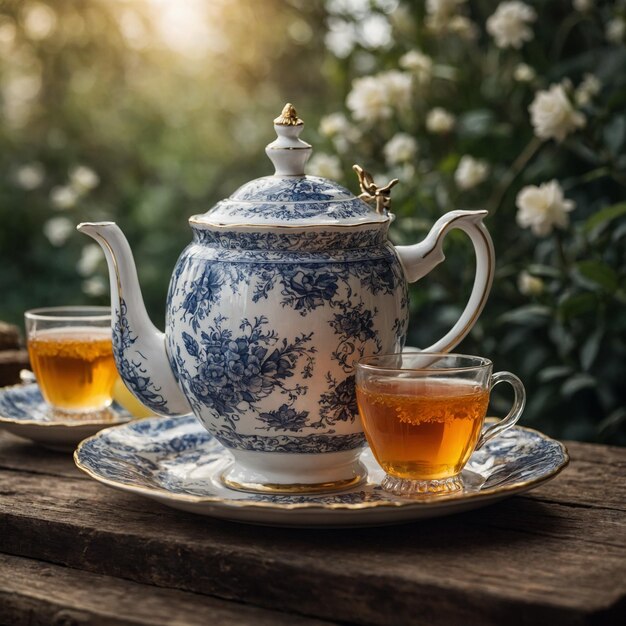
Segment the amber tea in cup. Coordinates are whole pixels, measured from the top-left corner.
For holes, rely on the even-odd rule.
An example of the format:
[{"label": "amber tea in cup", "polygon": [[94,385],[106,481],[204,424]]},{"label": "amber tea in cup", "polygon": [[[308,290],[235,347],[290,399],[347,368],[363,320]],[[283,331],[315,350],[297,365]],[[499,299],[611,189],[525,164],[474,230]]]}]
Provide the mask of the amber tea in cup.
[{"label": "amber tea in cup", "polygon": [[26,311],[25,316],[28,349],[31,364],[44,399],[56,411],[69,416],[80,417],[108,407],[112,400],[112,388],[117,375],[112,346],[110,309],[106,307],[53,307]]},{"label": "amber tea in cup", "polygon": [[[356,392],[359,411],[368,442],[376,459],[387,474],[382,484],[383,488],[401,495],[457,491],[462,487],[461,472],[474,451],[515,423],[523,410],[526,395],[521,381],[508,371],[491,374],[492,364],[488,359],[454,354],[407,353],[372,357],[357,364]],[[514,407],[504,420],[482,432],[492,386],[505,380],[513,386],[515,393]]]}]

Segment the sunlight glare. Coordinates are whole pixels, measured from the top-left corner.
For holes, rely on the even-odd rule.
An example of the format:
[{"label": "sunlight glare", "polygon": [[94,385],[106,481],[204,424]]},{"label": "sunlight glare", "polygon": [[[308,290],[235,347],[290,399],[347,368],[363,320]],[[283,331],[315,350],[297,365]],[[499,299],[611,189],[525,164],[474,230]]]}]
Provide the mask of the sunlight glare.
[{"label": "sunlight glare", "polygon": [[211,21],[209,10],[214,11],[216,4],[220,10],[222,2],[208,3],[201,0],[149,0],[159,33],[162,40],[173,51],[191,58],[202,58],[209,52],[220,50],[223,46],[222,38]]}]

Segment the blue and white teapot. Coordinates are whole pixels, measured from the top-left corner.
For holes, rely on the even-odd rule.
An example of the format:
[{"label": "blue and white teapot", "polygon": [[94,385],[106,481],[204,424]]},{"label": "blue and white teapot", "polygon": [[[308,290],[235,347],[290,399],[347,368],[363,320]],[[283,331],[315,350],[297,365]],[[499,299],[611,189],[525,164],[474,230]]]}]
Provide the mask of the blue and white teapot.
[{"label": "blue and white teapot", "polygon": [[387,239],[392,216],[388,211],[391,184],[379,189],[368,174],[355,165],[363,192],[358,198],[336,182],[303,174],[312,147],[298,138],[304,125],[289,104],[273,124],[278,138],[265,149],[275,168],[275,174],[251,181],[204,214],[189,218],[194,238],[178,259],[169,287],[165,334],[153,326],[144,307],[130,246],[119,228],[112,222],[79,224],[78,229],[94,238],[104,249],[111,278],[114,353],[120,376],[137,398],[159,415],[177,415],[193,412],[206,429],[231,452],[234,460],[221,478],[231,488],[272,493],[314,492],[347,487],[361,481],[365,472],[358,459],[365,442],[355,400],[353,366],[361,357],[403,350],[408,323],[407,282],[417,281],[443,260],[442,243],[446,232],[457,227],[470,236],[476,253],[476,277],[468,304],[453,328],[427,350],[443,352],[456,346],[473,326],[485,303],[493,279],[494,257],[492,241],[482,221],[487,211],[451,211],[439,219],[422,243],[394,247]]}]

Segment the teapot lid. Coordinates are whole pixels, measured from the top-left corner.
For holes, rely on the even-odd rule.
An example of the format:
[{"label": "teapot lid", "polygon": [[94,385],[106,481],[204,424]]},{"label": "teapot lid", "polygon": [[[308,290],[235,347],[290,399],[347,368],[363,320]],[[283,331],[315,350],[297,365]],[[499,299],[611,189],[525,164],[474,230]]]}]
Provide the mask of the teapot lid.
[{"label": "teapot lid", "polygon": [[354,166],[359,177],[363,193],[357,198],[349,190],[335,182],[321,177],[305,175],[304,167],[312,151],[312,146],[298,138],[305,125],[289,102],[273,123],[278,138],[268,145],[265,150],[275,168],[275,175],[258,178],[243,185],[228,198],[219,202],[204,214],[193,216],[190,220],[193,224],[212,227],[260,226],[282,228],[328,226],[358,226],[366,224],[388,224],[393,216],[388,212],[390,188],[397,180],[382,188],[376,187],[371,176],[358,166]]}]

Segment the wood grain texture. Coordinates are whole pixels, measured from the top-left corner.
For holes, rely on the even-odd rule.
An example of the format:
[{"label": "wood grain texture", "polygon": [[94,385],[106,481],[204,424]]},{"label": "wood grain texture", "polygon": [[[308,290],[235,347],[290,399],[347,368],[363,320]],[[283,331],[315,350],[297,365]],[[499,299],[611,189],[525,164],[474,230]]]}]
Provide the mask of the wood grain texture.
[{"label": "wood grain texture", "polygon": [[170,625],[205,626],[210,623],[226,626],[323,626],[331,623],[225,601],[201,595],[143,585],[115,578],[85,572],[38,561],[0,554],[0,624],[8,626],[65,626],[110,625],[163,626]]},{"label": "wood grain texture", "polygon": [[26,473],[41,474],[52,476],[63,476],[88,480],[88,477],[75,466],[71,459],[71,453],[51,451],[24,439],[3,431],[0,424],[0,470],[22,471]]},{"label": "wood grain texture", "polygon": [[17,350],[20,346],[20,329],[16,326],[0,320],[0,351],[11,350]]},{"label": "wood grain texture", "polygon": [[13,349],[0,351],[0,386],[4,386],[18,384],[20,380],[19,374],[20,370],[30,368],[29,354],[26,350]]},{"label": "wood grain texture", "polygon": [[0,439],[0,551],[61,564],[91,572],[169,588],[179,589],[337,621],[365,624],[551,624],[621,624],[626,614],[626,532],[623,485],[626,450],[571,443],[572,464],[557,479],[527,495],[513,498],[474,512],[395,527],[372,529],[319,530],[272,529],[221,522],[178,512],[129,494],[118,493],[76,474],[69,459],[22,443],[11,437]]}]

